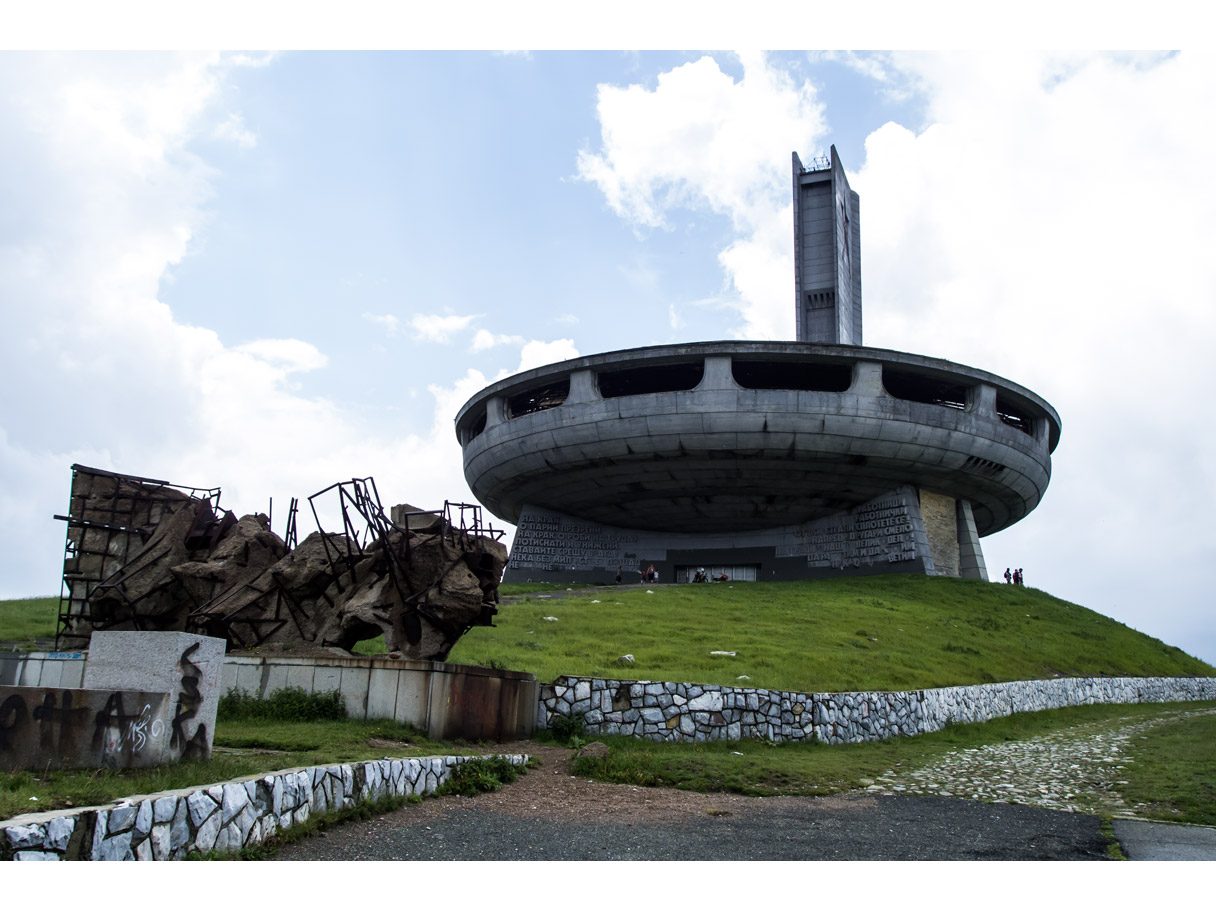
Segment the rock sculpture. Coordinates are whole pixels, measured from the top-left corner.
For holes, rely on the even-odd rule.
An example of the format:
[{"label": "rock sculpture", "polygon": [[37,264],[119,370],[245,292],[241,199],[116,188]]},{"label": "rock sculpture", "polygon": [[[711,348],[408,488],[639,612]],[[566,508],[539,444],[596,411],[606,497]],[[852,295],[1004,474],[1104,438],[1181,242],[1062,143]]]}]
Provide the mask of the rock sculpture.
[{"label": "rock sculpture", "polygon": [[[73,466],[73,493],[68,528],[59,634],[60,648],[83,647],[93,629],[184,630],[224,638],[231,649],[276,644],[297,649],[329,648],[349,652],[357,643],[383,634],[390,655],[444,661],[456,641],[474,625],[492,625],[507,552],[495,530],[482,527],[477,506],[446,503],[440,511],[424,511],[405,504],[393,508],[391,519],[384,514],[372,479],[355,479],[332,486],[309,500],[337,490],[345,532],[314,531],[294,548],[272,531],[264,513],[237,517],[218,509],[219,489],[182,489],[164,482]],[[287,538],[294,539],[294,501]]]}]

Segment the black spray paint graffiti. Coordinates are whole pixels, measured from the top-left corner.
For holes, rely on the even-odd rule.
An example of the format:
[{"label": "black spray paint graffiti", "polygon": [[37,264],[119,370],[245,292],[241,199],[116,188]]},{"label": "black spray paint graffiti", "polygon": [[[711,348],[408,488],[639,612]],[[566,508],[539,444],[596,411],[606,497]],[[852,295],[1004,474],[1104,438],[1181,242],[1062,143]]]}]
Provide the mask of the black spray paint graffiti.
[{"label": "black spray paint graffiti", "polygon": [[[0,706],[0,752],[17,751],[34,736],[28,729],[31,721],[37,724],[38,753],[57,766],[59,758],[74,756],[77,750],[76,741],[78,734],[87,730],[90,711],[87,705],[73,706],[73,692],[69,689],[51,689],[43,695],[42,702],[30,711],[24,695],[12,694]],[[143,750],[149,739],[163,735],[163,722],[152,719],[151,705],[145,705],[139,717],[125,713],[121,693],[113,692],[102,709],[94,717],[93,749],[112,754],[122,750],[125,744],[135,751]]]},{"label": "black spray paint graffiti", "polygon": [[[39,736],[40,750],[47,756],[57,753],[67,755],[73,753],[76,732],[79,726],[87,725],[88,710],[87,706],[73,708],[73,698],[70,690],[59,690],[59,705],[56,707],[56,692],[52,691],[47,692],[41,706],[35,707],[32,714],[34,719],[39,722]],[[56,722],[58,722],[58,731],[56,734]]]},{"label": "black spray paint graffiti", "polygon": [[92,744],[94,750],[101,749],[106,756],[111,755],[126,748],[133,752],[141,751],[151,739],[157,739],[163,735],[163,722],[151,719],[151,705],[146,703],[138,715],[129,714],[124,709],[122,692],[112,692],[103,708],[95,717],[94,732]]},{"label": "black spray paint graffiti", "polygon": [[196,642],[185,650],[179,659],[183,673],[181,680],[182,691],[179,695],[172,727],[171,749],[181,746],[181,758],[207,760],[208,750],[206,726],[200,723],[191,738],[187,739],[183,723],[196,717],[203,700],[198,684],[202,673],[201,669],[190,660],[190,656],[201,646]]},{"label": "black spray paint graffiti", "polygon": [[0,707],[0,751],[6,752],[15,748],[14,741],[20,738],[21,731],[28,718],[28,712],[24,698],[19,695],[15,694],[8,697]]}]

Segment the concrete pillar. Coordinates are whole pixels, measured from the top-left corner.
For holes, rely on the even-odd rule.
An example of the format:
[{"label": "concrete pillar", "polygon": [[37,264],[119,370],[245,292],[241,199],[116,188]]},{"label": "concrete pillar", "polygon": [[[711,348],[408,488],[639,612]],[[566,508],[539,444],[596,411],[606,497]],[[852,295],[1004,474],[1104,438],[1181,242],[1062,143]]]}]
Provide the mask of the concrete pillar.
[{"label": "concrete pillar", "polygon": [[594,372],[588,369],[571,372],[569,383],[569,391],[565,403],[580,403],[596,401],[601,399],[596,383]]},{"label": "concrete pillar", "polygon": [[959,570],[961,578],[989,581],[970,502],[960,498],[957,503],[959,560]]},{"label": "concrete pillar", "polygon": [[506,420],[505,409],[505,399],[501,396],[493,396],[487,400],[486,409],[486,429],[501,423]]},{"label": "concrete pillar", "polygon": [[1032,435],[1036,442],[1043,444],[1045,448],[1049,443],[1049,420],[1045,417],[1034,418],[1032,426],[1033,433]]},{"label": "concrete pillar", "polygon": [[704,370],[703,377],[696,389],[701,390],[715,389],[722,390],[734,390],[740,388],[733,378],[732,367],[732,358],[728,355],[709,355],[704,360]]},{"label": "concrete pillar", "polygon": [[957,505],[954,497],[920,489],[919,496],[922,518],[935,568],[935,575],[960,577],[960,546],[957,536]]},{"label": "concrete pillar", "polygon": [[988,384],[981,383],[977,387],[973,387],[969,399],[968,411],[991,418],[996,418],[996,399],[997,393],[996,388]]},{"label": "concrete pillar", "polygon": [[887,395],[882,383],[882,364],[878,362],[859,361],[854,364],[852,381],[847,394],[868,397]]}]

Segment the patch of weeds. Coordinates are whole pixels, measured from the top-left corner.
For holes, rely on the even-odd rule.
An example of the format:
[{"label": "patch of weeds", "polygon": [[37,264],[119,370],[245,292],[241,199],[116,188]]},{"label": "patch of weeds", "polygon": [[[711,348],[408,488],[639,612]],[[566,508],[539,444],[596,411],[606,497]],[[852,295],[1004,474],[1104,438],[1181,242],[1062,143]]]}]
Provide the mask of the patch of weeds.
[{"label": "patch of weeds", "polygon": [[436,792],[436,796],[455,795],[470,797],[482,793],[495,791],[504,784],[515,781],[518,777],[518,769],[503,757],[483,757],[468,761],[456,767],[450,772],[449,777]]},{"label": "patch of weeds", "polygon": [[953,653],[980,656],[982,655],[981,651],[975,649],[964,645],[956,645],[951,642],[947,642],[942,648],[943,651]]},{"label": "patch of weeds", "polygon": [[583,739],[586,733],[586,725],[584,713],[576,713],[571,715],[557,716],[550,718],[548,725],[549,730],[558,742],[567,745],[576,739],[586,743]]},{"label": "patch of weeds", "polygon": [[291,722],[345,719],[346,715],[344,703],[338,691],[310,693],[298,687],[276,690],[265,698],[234,689],[229,691],[219,700],[217,711],[219,718],[227,720],[248,720],[259,719]]},{"label": "patch of weeds", "polygon": [[976,617],[967,619],[968,624],[982,630],[991,631],[996,631],[1000,630],[1002,626],[997,620],[987,617]]},{"label": "patch of weeds", "polygon": [[1107,857],[1116,860],[1124,861],[1128,860],[1114,832],[1112,818],[1108,815],[1101,815],[1101,821],[1100,832],[1106,843],[1105,853]]},{"label": "patch of weeds", "polygon": [[623,755],[610,748],[609,754],[601,758],[578,756],[571,761],[571,771],[576,775],[603,781],[646,787],[652,787],[667,784],[661,774],[654,771],[651,758]]}]

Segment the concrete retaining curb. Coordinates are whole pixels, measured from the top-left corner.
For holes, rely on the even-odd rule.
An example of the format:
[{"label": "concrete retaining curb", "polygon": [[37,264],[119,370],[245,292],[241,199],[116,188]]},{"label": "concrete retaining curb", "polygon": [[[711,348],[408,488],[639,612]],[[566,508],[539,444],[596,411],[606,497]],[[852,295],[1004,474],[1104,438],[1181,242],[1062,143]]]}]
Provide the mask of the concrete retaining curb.
[{"label": "concrete retaining curb", "polygon": [[[288,770],[252,776],[230,782],[128,798],[103,807],[26,814],[0,823],[0,860],[180,860],[192,852],[234,853],[263,842],[276,833],[308,820],[314,814],[350,808],[386,797],[433,794],[450,776],[453,769],[475,758],[470,756],[376,760]],[[517,767],[528,763],[528,755],[500,755]]]}]

